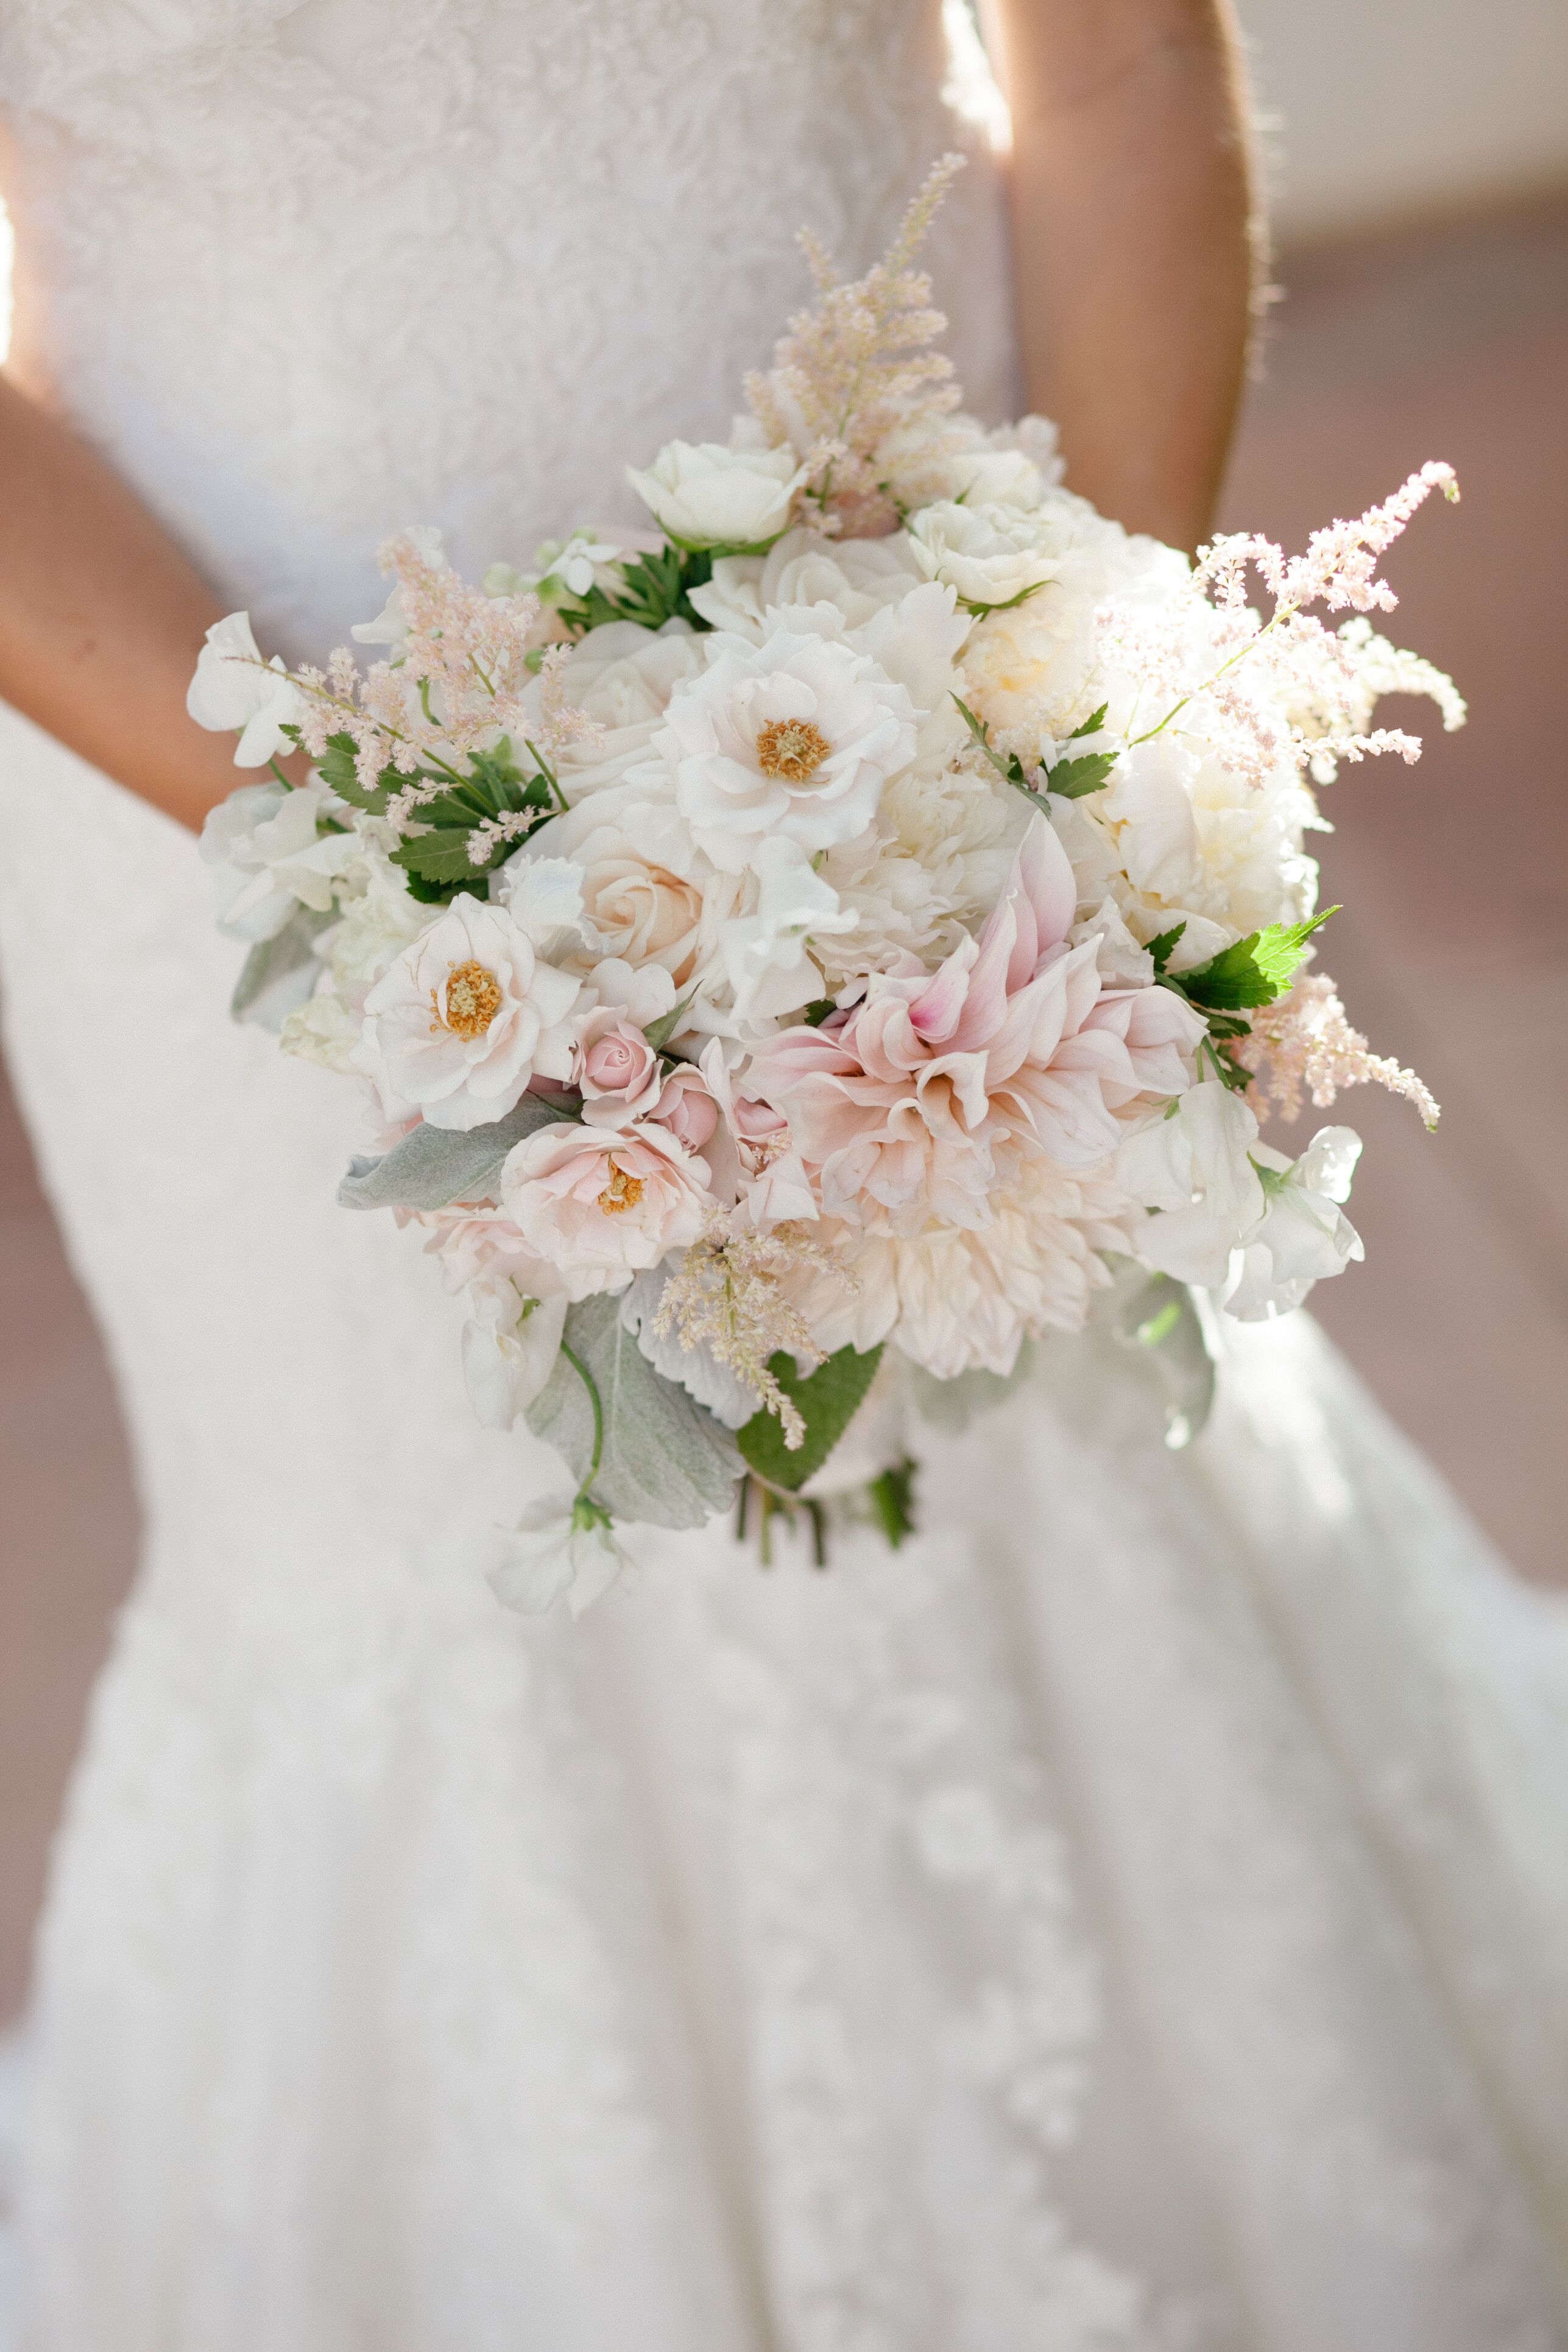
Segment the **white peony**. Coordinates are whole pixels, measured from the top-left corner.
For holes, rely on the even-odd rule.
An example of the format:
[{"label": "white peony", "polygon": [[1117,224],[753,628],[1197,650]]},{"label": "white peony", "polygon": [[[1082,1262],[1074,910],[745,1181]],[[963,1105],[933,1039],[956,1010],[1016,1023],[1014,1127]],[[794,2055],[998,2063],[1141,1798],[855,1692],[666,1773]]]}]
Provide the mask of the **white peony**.
[{"label": "white peony", "polygon": [[579,1616],[607,1591],[631,1562],[614,1537],[609,1516],[582,1495],[545,1497],[527,1507],[516,1529],[495,1529],[496,1558],[487,1578],[500,1602],[524,1614],[542,1614],[564,1597],[573,1617]]},{"label": "white peony", "polygon": [[1226,1312],[1240,1320],[1263,1320],[1300,1306],[1317,1280],[1333,1276],[1365,1255],[1362,1241],[1339,1205],[1348,1198],[1362,1141],[1352,1130],[1339,1127],[1321,1129],[1297,1162],[1260,1144],[1254,1152],[1266,1198],[1262,1218],[1241,1237],[1241,1275],[1225,1304]]},{"label": "white peony", "polygon": [[924,508],[909,524],[909,538],[914,559],[927,576],[951,586],[966,605],[979,612],[1022,604],[1058,573],[1064,554],[1037,518],[1013,506],[942,502]]},{"label": "white peony", "polygon": [[245,611],[229,615],[209,628],[187,695],[187,710],[194,720],[210,731],[239,730],[234,764],[244,767],[261,766],[293,745],[282,730],[285,724],[297,724],[304,708],[301,692],[289,677],[280,656],[264,664]]},{"label": "white peony", "polygon": [[[586,633],[574,646],[561,675],[564,701],[595,721],[595,736],[568,744],[561,753],[557,771],[574,812],[590,797],[622,782],[630,767],[644,757],[676,687],[705,667],[707,638],[681,620],[673,619],[656,634],[630,622],[609,624]],[[525,697],[531,725],[543,727],[542,688],[534,680]]]},{"label": "white peony", "polygon": [[808,477],[791,448],[738,450],[714,444],[691,445],[677,439],[663,447],[647,471],[627,467],[627,479],[670,539],[686,548],[754,548],[778,538],[787,526],[793,499]]},{"label": "white peony", "polygon": [[778,628],[757,647],[734,635],[715,636],[709,668],[672,696],[659,746],[674,775],[676,802],[700,846],[720,869],[738,873],[752,864],[756,845],[768,835],[786,838],[809,854],[853,837],[870,824],[886,781],[910,762],[916,750],[916,712],[909,693],[868,658],[823,636]]},{"label": "white peony", "polygon": [[329,794],[317,784],[291,790],[279,782],[242,786],[207,814],[200,842],[201,855],[217,877],[221,899],[220,927],[229,934],[253,942],[277,937],[301,904],[320,913],[331,908],[334,880],[359,854],[359,838],[353,833],[320,830]]},{"label": "white peony", "polygon": [[714,630],[737,632],[760,644],[772,625],[768,616],[795,607],[832,606],[848,632],[859,627],[886,604],[897,603],[923,579],[906,538],[901,532],[873,540],[831,541],[803,525],[785,533],[764,556],[726,556],[714,562],[710,582],[689,591],[689,601]]},{"label": "white peony", "polygon": [[419,1114],[435,1126],[463,1131],[498,1119],[514,1107],[536,1075],[564,1083],[570,1077],[576,1051],[571,1019],[583,993],[579,979],[547,963],[511,909],[482,903],[464,893],[402,954],[365,997],[365,1029],[354,1061],[376,1084],[386,1117],[396,1119]]},{"label": "white peony", "polygon": [[476,1416],[484,1427],[509,1430],[546,1385],[557,1361],[568,1303],[564,1297],[542,1299],[527,1295],[510,1276],[499,1273],[479,1278],[469,1287],[468,1297],[472,1314],[463,1332],[462,1359],[466,1385]]}]

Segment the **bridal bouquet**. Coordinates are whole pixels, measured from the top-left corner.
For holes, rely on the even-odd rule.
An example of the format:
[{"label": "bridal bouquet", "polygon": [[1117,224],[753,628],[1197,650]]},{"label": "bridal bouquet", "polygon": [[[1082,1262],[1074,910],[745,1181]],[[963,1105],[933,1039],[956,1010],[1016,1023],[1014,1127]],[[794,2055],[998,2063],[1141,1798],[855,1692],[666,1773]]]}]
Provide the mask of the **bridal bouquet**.
[{"label": "bridal bouquet", "polygon": [[989,434],[963,413],[915,253],[952,169],[936,169],[883,263],[848,285],[809,247],[819,299],[789,328],[726,446],[671,444],[631,478],[655,530],[585,530],[468,585],[428,530],[410,530],[383,551],[389,601],[321,669],[264,660],[242,614],[212,629],[190,693],[194,717],[239,732],[237,764],[271,770],[213,813],[203,845],[222,883],[224,929],[251,943],[234,1009],[280,1024],[283,1047],[352,1077],[374,1104],[375,1150],[353,1161],[341,1197],[416,1228],[469,1307],[463,1364],[481,1419],[527,1423],[564,1455],[573,1486],[512,1535],[497,1588],[518,1607],[584,1606],[619,1572],[618,1521],[694,1528],[721,1508],[806,1516],[820,1544],[826,1496],[900,1537],[910,1521],[910,1412],[957,1420],[1014,1374],[1031,1338],[1079,1328],[1103,1290],[1124,1336],[1172,1361],[1172,1442],[1202,1413],[1207,1292],[1239,1318],[1272,1316],[1363,1252],[1343,1211],[1359,1139],[1330,1126],[1294,1160],[1259,1138],[1259,1116],[1373,1079],[1436,1111],[1415,1076],[1371,1054],[1315,963],[1314,792],[1345,761],[1419,743],[1370,726],[1381,693],[1428,693],[1452,728],[1464,709],[1447,679],[1374,634],[1367,614],[1394,604],[1377,561],[1432,488],[1457,496],[1450,469],[1429,464],[1382,507],[1319,533],[1298,559],[1250,536],[1217,539],[1196,562],[1107,520],[1062,486],[1052,427],[1037,418]]}]

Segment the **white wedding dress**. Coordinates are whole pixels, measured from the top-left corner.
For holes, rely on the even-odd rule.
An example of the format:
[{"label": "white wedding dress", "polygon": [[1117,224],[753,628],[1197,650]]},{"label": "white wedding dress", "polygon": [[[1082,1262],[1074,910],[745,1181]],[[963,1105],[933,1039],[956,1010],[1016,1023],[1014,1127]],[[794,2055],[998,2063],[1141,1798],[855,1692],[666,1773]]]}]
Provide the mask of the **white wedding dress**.
[{"label": "white wedding dress", "polygon": [[[9,1054],[72,1255],[104,1326],[135,1446],[148,1541],[69,1801],[39,1954],[22,2208],[25,2352],[1561,2352],[1568,2343],[1568,1613],[1513,1583],[1303,1318],[1247,1336],[1212,1431],[1182,1457],[1157,1444],[1149,1401],[1096,1340],[1045,1349],[1039,1377],[962,1441],[931,1439],[914,1544],[850,1543],[826,1576],[789,1555],[768,1573],[725,1538],[638,1537],[643,1580],[578,1623],[508,1615],[485,1584],[486,1531],[559,1474],[541,1447],[481,1433],[462,1391],[456,1307],[411,1236],[333,1205],[356,1121],[343,1087],[225,1017],[235,965],[191,838],[9,714],[0,728],[0,919]],[[371,551],[394,525],[437,520],[468,567],[625,505],[618,470],[673,433],[716,436],[805,281],[791,237],[804,220],[863,266],[931,155],[955,141],[937,0],[4,0],[0,35],[25,344],[80,423],[273,646],[320,652],[378,602]],[[977,156],[933,252],[973,404],[1000,414],[1014,399],[998,187]]]}]

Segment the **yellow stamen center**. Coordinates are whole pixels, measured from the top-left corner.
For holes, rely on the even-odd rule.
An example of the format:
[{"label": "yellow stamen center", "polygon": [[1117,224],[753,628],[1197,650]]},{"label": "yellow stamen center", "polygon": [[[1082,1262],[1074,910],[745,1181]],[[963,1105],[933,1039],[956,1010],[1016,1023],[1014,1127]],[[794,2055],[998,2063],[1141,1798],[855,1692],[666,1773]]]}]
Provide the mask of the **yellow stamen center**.
[{"label": "yellow stamen center", "polygon": [[834,747],[815,724],[801,718],[772,720],[763,726],[755,740],[759,765],[764,774],[779,777],[791,785],[804,785],[811,781]]},{"label": "yellow stamen center", "polygon": [[612,1160],[610,1163],[611,1176],[609,1183],[597,1197],[597,1204],[605,1214],[617,1215],[635,1207],[641,1199],[645,1187],[645,1180],[627,1174],[620,1165]]},{"label": "yellow stamen center", "polygon": [[485,1034],[502,1004],[502,992],[495,974],[478,961],[471,960],[450,967],[446,990],[445,1015],[432,991],[433,1029],[445,1028],[468,1043]]}]

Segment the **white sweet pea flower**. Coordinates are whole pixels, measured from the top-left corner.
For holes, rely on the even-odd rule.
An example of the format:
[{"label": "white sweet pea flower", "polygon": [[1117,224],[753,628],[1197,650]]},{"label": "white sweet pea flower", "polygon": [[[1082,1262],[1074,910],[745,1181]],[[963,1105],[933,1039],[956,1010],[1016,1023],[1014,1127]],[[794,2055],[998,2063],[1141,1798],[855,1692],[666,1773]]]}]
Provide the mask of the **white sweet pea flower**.
[{"label": "white sweet pea flower", "polygon": [[1205,1081],[1181,1096],[1170,1114],[1132,1133],[1122,1144],[1116,1158],[1116,1180],[1148,1212],[1132,1227],[1136,1252],[1142,1262],[1184,1283],[1216,1288],[1228,1278],[1232,1252],[1265,1213],[1264,1189],[1252,1158],[1258,1148],[1258,1122],[1248,1105],[1217,1081]]},{"label": "white sweet pea flower", "polygon": [[792,500],[807,478],[791,448],[738,450],[714,444],[691,445],[677,439],[661,449],[649,469],[626,468],[627,479],[670,539],[688,548],[757,548],[777,538],[787,528]]},{"label": "white sweet pea flower", "polygon": [[724,923],[720,940],[738,1020],[744,1022],[781,1017],[817,1000],[824,992],[822,975],[806,952],[811,938],[821,935],[845,935],[858,929],[858,916],[841,905],[837,892],[814,870],[804,852],[789,838],[773,835],[758,843],[751,861],[759,882],[754,911]]},{"label": "white sweet pea flower", "polygon": [[358,853],[357,836],[348,832],[320,833],[319,823],[330,798],[323,788],[310,784],[297,791],[271,782],[241,787],[207,814],[199,850],[216,876],[221,899],[220,928],[233,936],[254,942],[277,937],[301,904],[323,914],[332,907],[333,881]]},{"label": "white sweet pea flower", "polygon": [[462,1358],[466,1385],[476,1416],[484,1427],[509,1430],[546,1385],[557,1361],[568,1304],[564,1296],[543,1299],[527,1295],[510,1276],[497,1274],[476,1280],[468,1292],[474,1313],[463,1331]]},{"label": "white sweet pea flower", "polygon": [[536,1075],[563,1083],[570,1078],[577,1049],[571,1019],[582,996],[580,981],[544,961],[509,908],[486,904],[464,893],[449,906],[393,964],[365,996],[365,1027],[354,1064],[374,1080],[387,1118],[401,1120],[417,1113],[434,1126],[463,1131],[495,1121],[514,1107]]},{"label": "white sweet pea flower", "polygon": [[1360,1138],[1346,1127],[1322,1129],[1296,1162],[1261,1144],[1252,1152],[1266,1198],[1262,1219],[1242,1237],[1240,1278],[1225,1303],[1226,1312],[1241,1320],[1262,1320],[1300,1307],[1316,1281],[1341,1274],[1347,1264],[1365,1256],[1362,1241],[1339,1204],[1347,1199],[1362,1146]]},{"label": "white sweet pea flower", "polygon": [[674,693],[658,744],[674,770],[676,803],[698,845],[720,870],[735,874],[750,866],[763,837],[782,836],[809,854],[860,835],[874,817],[884,783],[912,760],[917,747],[916,709],[908,691],[868,657],[826,637],[779,627],[756,646],[735,635],[714,635],[709,667]]},{"label": "white sweet pea flower", "polygon": [[632,1563],[614,1537],[611,1517],[584,1495],[545,1497],[527,1507],[516,1529],[495,1529],[498,1556],[487,1578],[502,1604],[525,1614],[542,1614],[564,1597],[574,1619],[594,1604]]},{"label": "white sweet pea flower", "polygon": [[1051,549],[1037,520],[1016,507],[942,501],[923,509],[910,521],[909,536],[914,558],[928,576],[952,587],[964,604],[980,611],[1018,604],[1060,572],[1062,556]]},{"label": "white sweet pea flower", "polygon": [[192,719],[210,731],[239,730],[234,764],[243,767],[263,766],[280,751],[294,748],[281,728],[297,722],[304,708],[302,696],[287,673],[280,656],[264,663],[245,611],[229,615],[209,628],[187,695],[187,710]]}]

